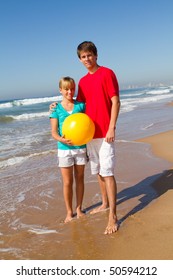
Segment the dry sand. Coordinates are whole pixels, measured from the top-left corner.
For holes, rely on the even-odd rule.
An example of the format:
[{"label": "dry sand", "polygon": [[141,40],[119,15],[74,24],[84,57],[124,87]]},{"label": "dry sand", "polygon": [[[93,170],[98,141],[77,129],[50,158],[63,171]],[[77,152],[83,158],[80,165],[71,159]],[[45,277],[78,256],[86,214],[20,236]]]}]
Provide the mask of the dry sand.
[{"label": "dry sand", "polygon": [[[170,131],[138,140],[138,142],[143,142],[151,144],[152,150],[155,155],[164,159],[171,163],[170,170],[165,171],[153,184],[153,186],[159,194],[159,198],[155,200],[148,206],[134,215],[129,217],[124,223],[117,234],[116,251],[116,259],[140,259],[173,260],[173,169],[171,168],[173,165],[173,131]],[[110,254],[109,259],[114,259],[114,253]]]}]

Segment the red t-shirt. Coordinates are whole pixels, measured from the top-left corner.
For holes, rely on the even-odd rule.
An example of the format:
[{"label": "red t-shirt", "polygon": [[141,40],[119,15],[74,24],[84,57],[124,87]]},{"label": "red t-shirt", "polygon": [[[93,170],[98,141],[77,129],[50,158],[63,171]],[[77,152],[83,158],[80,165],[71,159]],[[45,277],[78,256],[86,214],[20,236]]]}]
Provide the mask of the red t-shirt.
[{"label": "red t-shirt", "polygon": [[95,133],[94,138],[103,138],[105,137],[109,127],[111,111],[112,104],[111,99],[114,96],[119,96],[119,88],[117,79],[115,73],[110,69],[102,66],[93,74],[89,73],[80,79],[78,87],[78,91],[77,100],[78,101],[86,103],[86,114],[92,119],[95,124]]}]

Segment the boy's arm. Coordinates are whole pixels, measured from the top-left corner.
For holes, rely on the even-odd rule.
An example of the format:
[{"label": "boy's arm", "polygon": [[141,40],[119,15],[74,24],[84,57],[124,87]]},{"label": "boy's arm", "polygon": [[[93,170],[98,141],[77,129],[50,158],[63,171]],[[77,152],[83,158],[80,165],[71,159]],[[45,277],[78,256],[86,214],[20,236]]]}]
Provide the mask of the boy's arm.
[{"label": "boy's arm", "polygon": [[113,96],[111,99],[112,102],[111,113],[110,121],[109,126],[105,139],[106,142],[113,142],[115,139],[115,133],[116,123],[118,118],[120,107],[120,101],[119,96]]}]

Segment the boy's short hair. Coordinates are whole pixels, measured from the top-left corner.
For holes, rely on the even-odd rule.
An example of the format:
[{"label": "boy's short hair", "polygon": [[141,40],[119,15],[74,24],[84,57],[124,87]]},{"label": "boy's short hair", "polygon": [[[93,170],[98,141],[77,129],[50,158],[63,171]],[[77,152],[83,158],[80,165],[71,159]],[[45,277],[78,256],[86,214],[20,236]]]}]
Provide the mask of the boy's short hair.
[{"label": "boy's short hair", "polygon": [[91,52],[95,55],[97,56],[97,49],[94,43],[90,41],[86,41],[82,42],[82,43],[78,45],[77,50],[77,54],[80,59],[80,55],[82,51],[88,52],[87,51]]},{"label": "boy's short hair", "polygon": [[74,79],[68,76],[64,77],[62,77],[59,82],[59,88],[61,88],[66,85],[71,85],[75,87],[75,83]]}]

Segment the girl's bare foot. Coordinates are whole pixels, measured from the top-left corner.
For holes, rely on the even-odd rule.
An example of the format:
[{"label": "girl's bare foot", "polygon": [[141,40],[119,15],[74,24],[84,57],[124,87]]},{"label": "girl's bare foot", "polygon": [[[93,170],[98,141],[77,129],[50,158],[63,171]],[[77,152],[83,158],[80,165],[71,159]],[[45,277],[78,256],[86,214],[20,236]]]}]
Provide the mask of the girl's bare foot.
[{"label": "girl's bare foot", "polygon": [[77,218],[80,218],[85,216],[85,214],[81,209],[77,208],[76,210],[77,214]]},{"label": "girl's bare foot", "polygon": [[66,223],[70,222],[73,218],[73,214],[69,213],[68,215],[67,213],[66,219],[65,217],[64,223]]},{"label": "girl's bare foot", "polygon": [[105,234],[110,234],[114,233],[118,231],[118,227],[117,218],[118,217],[114,216],[110,218],[109,219],[108,224],[104,233]]}]

